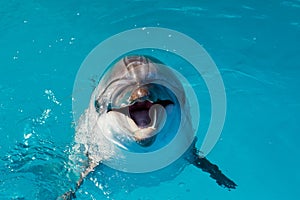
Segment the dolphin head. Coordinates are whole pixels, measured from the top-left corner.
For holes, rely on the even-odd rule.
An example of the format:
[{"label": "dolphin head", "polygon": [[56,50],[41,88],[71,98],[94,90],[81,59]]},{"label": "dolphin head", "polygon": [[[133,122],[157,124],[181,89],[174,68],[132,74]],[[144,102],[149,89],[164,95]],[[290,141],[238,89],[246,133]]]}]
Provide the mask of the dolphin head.
[{"label": "dolphin head", "polygon": [[129,132],[130,135],[137,144],[144,147],[147,147],[153,144],[164,125],[170,108],[177,102],[175,96],[172,92],[173,89],[181,91],[182,89],[180,83],[176,82],[174,76],[170,70],[163,69],[160,62],[152,58],[144,56],[135,55],[133,56],[126,56],[116,63],[102,78],[96,90],[94,105],[96,111],[101,115],[111,115],[115,123],[114,125],[116,130],[121,130],[125,132]]}]

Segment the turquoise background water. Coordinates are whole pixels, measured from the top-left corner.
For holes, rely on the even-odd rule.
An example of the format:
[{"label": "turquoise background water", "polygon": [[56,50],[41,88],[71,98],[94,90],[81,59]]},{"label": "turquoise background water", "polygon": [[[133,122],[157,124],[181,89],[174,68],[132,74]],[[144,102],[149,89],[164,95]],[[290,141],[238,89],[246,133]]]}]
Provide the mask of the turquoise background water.
[{"label": "turquoise background water", "polygon": [[81,63],[86,56],[98,43],[119,32],[137,27],[154,26],[169,28],[185,33],[199,42],[210,54],[219,68],[226,88],[228,104],[225,126],[220,140],[208,157],[214,162],[239,185],[237,189],[229,192],[218,186],[204,173],[192,166],[187,166],[176,178],[151,187],[140,187],[131,192],[121,191],[111,195],[105,194],[89,181],[81,190],[80,199],[142,199],[230,199],[234,200],[247,199],[298,199],[300,195],[298,187],[300,183],[299,139],[300,99],[299,87],[300,83],[300,4],[300,0],[286,1],[273,0],[259,1],[244,1],[232,0],[215,2],[209,1],[95,1],[72,0],[60,1],[32,0],[28,1],[12,0],[2,0],[0,4],[0,182],[0,199],[54,199],[73,185],[76,178],[68,171],[69,160],[67,156],[74,137],[71,105],[73,82]]}]

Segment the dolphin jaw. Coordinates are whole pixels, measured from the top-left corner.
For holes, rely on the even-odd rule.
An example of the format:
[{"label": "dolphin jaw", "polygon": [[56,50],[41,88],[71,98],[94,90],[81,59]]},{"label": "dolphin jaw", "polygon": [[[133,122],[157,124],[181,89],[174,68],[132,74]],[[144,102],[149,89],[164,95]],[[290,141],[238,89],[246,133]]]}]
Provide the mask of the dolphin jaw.
[{"label": "dolphin jaw", "polygon": [[161,130],[163,128],[166,121],[167,115],[166,111],[163,105],[161,105],[158,103],[153,103],[147,100],[141,102],[137,102],[129,106],[118,109],[112,109],[112,111],[119,113],[117,116],[123,115],[123,125],[131,132],[132,136],[136,143],[144,147],[149,146],[155,142],[156,136]]}]

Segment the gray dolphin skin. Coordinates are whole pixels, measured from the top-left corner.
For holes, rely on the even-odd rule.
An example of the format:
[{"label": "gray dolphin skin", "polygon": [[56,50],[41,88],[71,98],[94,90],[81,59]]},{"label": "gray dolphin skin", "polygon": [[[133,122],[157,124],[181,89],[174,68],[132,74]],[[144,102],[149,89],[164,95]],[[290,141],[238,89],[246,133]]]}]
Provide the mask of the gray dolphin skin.
[{"label": "gray dolphin skin", "polygon": [[[137,152],[154,151],[162,147],[171,141],[175,134],[172,128],[176,122],[181,122],[177,114],[180,107],[179,102],[186,102],[183,86],[180,82],[170,71],[162,69],[156,63],[163,64],[154,58],[148,56],[138,55],[130,55],[122,58],[111,67],[100,80],[91,97],[89,106],[81,118],[76,130],[75,141],[77,144],[85,147],[83,153],[88,156],[89,163],[85,171],[81,175],[74,189],[67,192],[59,198],[68,200],[76,198],[76,192],[82,184],[86,176],[98,166],[103,164],[104,160],[117,157],[114,145],[126,150]],[[230,190],[238,187],[235,183],[223,174],[217,165],[213,164],[206,158],[200,156],[195,144],[197,138],[192,138],[194,141],[188,149],[189,152],[184,154],[184,160],[205,172],[209,173],[211,178],[215,180],[217,184]],[[190,107],[184,107],[185,112],[178,112],[189,121],[189,117]],[[184,130],[192,132],[193,128]],[[74,150],[79,149],[78,145]]]}]

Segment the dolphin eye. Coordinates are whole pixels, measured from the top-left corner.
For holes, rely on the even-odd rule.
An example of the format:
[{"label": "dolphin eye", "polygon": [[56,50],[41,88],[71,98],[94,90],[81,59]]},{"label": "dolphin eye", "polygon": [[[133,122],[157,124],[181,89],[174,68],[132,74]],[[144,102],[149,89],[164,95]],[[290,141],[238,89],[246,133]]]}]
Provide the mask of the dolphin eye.
[{"label": "dolphin eye", "polygon": [[100,113],[100,104],[98,100],[95,100],[94,105],[97,113]]},{"label": "dolphin eye", "polygon": [[[105,113],[104,109],[103,104],[100,103],[99,100],[95,100],[94,103],[95,109],[97,113],[102,114],[104,111]],[[112,110],[111,104],[108,104],[106,110],[106,112],[108,112]]]}]

